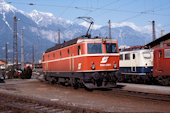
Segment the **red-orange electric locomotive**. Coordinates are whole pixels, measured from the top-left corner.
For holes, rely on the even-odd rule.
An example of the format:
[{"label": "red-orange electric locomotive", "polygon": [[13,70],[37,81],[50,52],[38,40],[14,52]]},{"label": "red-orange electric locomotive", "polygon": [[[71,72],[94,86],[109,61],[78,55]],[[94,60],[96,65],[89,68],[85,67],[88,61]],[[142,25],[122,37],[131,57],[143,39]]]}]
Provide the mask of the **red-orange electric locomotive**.
[{"label": "red-orange electric locomotive", "polygon": [[117,77],[119,73],[118,71],[119,69],[119,53],[117,41],[113,39],[101,38],[95,38],[79,37],[64,43],[55,45],[54,47],[47,49],[43,56],[43,63],[42,61],[44,75],[46,80],[51,82],[54,83],[61,83],[67,85],[71,85],[75,87],[80,87],[84,86],[88,88],[106,88],[113,87],[116,85]]},{"label": "red-orange electric locomotive", "polygon": [[154,50],[154,60],[153,73],[153,77],[157,77],[156,78],[160,84],[165,85],[170,85],[170,47],[166,47],[162,48],[158,48]]}]

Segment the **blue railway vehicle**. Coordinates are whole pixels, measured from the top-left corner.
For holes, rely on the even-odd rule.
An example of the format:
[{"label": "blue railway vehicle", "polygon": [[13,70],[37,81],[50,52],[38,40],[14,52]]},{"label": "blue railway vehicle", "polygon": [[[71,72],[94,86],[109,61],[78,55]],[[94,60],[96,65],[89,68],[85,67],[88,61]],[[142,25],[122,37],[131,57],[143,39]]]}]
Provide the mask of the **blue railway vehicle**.
[{"label": "blue railway vehicle", "polygon": [[136,49],[138,50],[133,50],[121,51],[120,54],[120,59],[119,64],[120,62],[120,67],[121,77],[119,79],[120,83],[121,81],[128,82],[145,83],[152,83],[153,81],[152,73],[153,67],[153,50],[149,49]]}]

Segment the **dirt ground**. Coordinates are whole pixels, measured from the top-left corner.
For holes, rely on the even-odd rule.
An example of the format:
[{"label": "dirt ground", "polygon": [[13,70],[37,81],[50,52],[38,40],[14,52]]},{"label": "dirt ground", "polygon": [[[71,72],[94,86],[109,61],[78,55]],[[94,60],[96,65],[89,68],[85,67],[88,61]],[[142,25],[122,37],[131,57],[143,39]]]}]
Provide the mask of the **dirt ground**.
[{"label": "dirt ground", "polygon": [[153,93],[162,94],[166,94],[170,95],[170,87],[168,86],[163,86],[153,85],[139,84],[125,83],[117,83],[117,85],[126,86],[121,90],[129,90],[141,92],[145,92],[148,93],[146,92]]},{"label": "dirt ground", "polygon": [[144,99],[134,97],[126,96],[110,93],[112,91],[106,91],[96,90],[89,92],[82,88],[75,90],[75,89],[71,87],[67,87],[59,85],[52,85],[42,82],[39,81],[35,79],[25,80],[19,80],[15,79],[17,80],[7,80],[6,83],[1,83],[0,86],[0,92],[16,94],[17,95],[22,95],[43,100],[46,101],[52,101],[62,105],[73,106],[84,108],[93,109],[105,112],[170,112],[170,102],[158,101],[154,100]]}]

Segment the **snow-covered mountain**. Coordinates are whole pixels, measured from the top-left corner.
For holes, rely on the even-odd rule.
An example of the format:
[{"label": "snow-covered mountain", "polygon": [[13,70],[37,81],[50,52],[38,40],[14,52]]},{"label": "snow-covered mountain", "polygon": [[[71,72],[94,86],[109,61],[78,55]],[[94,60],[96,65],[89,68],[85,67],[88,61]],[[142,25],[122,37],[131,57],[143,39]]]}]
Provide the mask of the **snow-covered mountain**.
[{"label": "snow-covered mountain", "polygon": [[[18,40],[18,53],[20,54],[21,38],[21,28],[24,27],[24,44],[25,60],[27,61],[31,61],[31,53],[33,44],[35,46],[36,56],[37,57],[36,60],[41,58],[42,57],[42,53],[46,50],[45,49],[53,45],[54,43],[49,40],[45,38],[41,38],[41,36],[35,32],[34,33],[32,27],[37,28],[39,27],[37,25],[28,14],[20,10],[18,10],[14,7],[4,2],[0,2],[0,49],[1,53],[0,55],[0,59],[5,60],[5,48],[4,50],[5,43],[8,43],[8,57],[10,61],[12,60],[13,42],[13,20],[14,16],[16,16],[18,20],[17,23],[17,28],[18,36],[17,34]],[[20,58],[21,55],[19,55]]]},{"label": "snow-covered mountain", "polygon": [[[16,9],[16,8],[9,4],[1,0],[0,3],[0,51],[4,51],[0,53],[0,59],[4,59],[5,53],[4,46],[6,42],[8,42],[8,46],[9,58],[12,58],[13,36],[13,18],[15,15],[18,19],[17,23],[18,33],[18,48],[20,48],[21,39],[21,28],[24,27],[24,42],[25,60],[27,61],[31,61],[32,57],[31,55],[32,51],[32,47],[34,44],[35,48],[35,60],[37,61],[42,58],[42,53],[48,48],[57,43],[57,32],[59,28],[61,32],[61,42],[65,40],[66,41],[70,39],[72,39],[85,34],[88,28],[80,24],[77,24],[65,19],[56,17],[51,13],[34,10],[30,13],[27,13],[21,10]],[[112,28],[112,38],[118,39],[119,45],[126,45],[130,46],[135,45],[142,45],[150,41],[151,41],[151,36],[145,33],[140,32],[129,26],[118,26],[120,27],[116,27]],[[106,26],[95,26],[95,29],[92,30],[92,36],[96,36],[98,35],[103,36],[107,36],[108,38],[108,27]],[[20,49],[18,49],[18,50],[20,54]]]}]

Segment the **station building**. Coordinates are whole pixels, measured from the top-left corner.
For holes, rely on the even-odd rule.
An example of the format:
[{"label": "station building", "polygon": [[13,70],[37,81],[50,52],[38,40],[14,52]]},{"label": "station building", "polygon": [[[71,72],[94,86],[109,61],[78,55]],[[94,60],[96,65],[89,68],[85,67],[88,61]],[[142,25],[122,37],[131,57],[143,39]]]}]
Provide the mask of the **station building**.
[{"label": "station building", "polygon": [[146,46],[153,49],[156,48],[162,47],[166,47],[170,46],[170,33],[166,33],[168,34],[164,35],[157,39],[145,45]]}]

